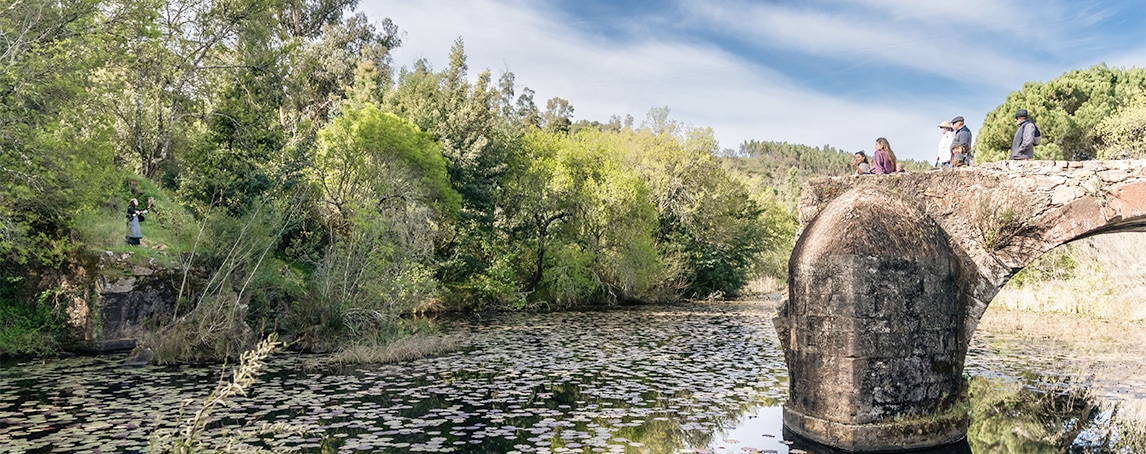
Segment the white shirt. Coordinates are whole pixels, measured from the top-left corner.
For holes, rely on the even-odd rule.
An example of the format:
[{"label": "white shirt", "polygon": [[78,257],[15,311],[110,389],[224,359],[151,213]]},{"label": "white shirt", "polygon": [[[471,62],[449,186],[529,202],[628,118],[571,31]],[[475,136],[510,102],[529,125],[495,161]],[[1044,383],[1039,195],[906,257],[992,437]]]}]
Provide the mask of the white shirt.
[{"label": "white shirt", "polygon": [[944,132],[937,146],[937,160],[940,164],[948,162],[952,159],[951,146],[954,139],[954,131],[948,130]]}]

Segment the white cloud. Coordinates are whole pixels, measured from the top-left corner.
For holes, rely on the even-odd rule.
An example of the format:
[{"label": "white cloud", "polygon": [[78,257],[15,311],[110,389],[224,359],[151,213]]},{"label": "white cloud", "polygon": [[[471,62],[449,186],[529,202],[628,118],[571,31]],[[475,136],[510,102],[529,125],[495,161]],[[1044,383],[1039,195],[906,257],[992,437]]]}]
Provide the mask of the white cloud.
[{"label": "white cloud", "polygon": [[[955,115],[966,115],[971,131],[977,131],[983,116],[1025,81],[1052,78],[1069,69],[1012,58],[1004,48],[985,46],[975,35],[986,30],[1006,30],[1010,6],[984,0],[967,0],[956,10],[944,5],[931,12],[927,2],[866,0],[870,9],[899,21],[919,20],[919,24],[892,30],[870,24],[857,16],[756,5],[747,10],[728,9],[729,3],[705,7],[694,4],[681,7],[702,25],[729,33],[749,34],[749,39],[810,53],[869,59],[873,65],[896,65],[970,78],[972,89],[953,89],[943,93],[918,93],[914,87],[905,86],[902,94],[871,104],[821,93],[763,64],[726,51],[695,36],[651,32],[634,17],[625,31],[644,30],[635,41],[612,38],[594,33],[595,28],[539,3],[520,0],[439,0],[424,3],[393,0],[366,0],[360,7],[376,21],[389,16],[405,34],[403,45],[393,53],[395,64],[409,66],[418,58],[428,58],[438,70],[447,65],[450,46],[459,35],[464,39],[472,79],[480,70],[491,69],[495,77],[505,70],[515,72],[517,84],[536,90],[536,101],[542,108],[550,97],[565,97],[575,108],[574,119],[607,121],[611,115],[632,115],[640,122],[651,107],[669,106],[672,118],[697,127],[712,126],[722,147],[735,148],[748,139],[783,141],[817,146],[827,144],[850,151],[872,149],[875,137],[887,137],[900,157],[933,162],[938,123]],[[957,65],[935,52],[928,44],[949,39],[953,29],[966,38]],[[1113,66],[1143,58],[1145,42],[1136,49],[1107,60]]]},{"label": "white cloud", "polygon": [[998,5],[984,9],[992,14],[957,14],[964,10],[941,7],[933,12],[920,8],[935,2],[870,1],[866,3],[883,9],[831,8],[810,8],[805,2],[794,7],[789,4],[759,3],[734,0],[703,3],[686,2],[682,5],[697,20],[708,21],[708,26],[745,39],[760,47],[801,51],[812,55],[845,61],[869,71],[885,70],[889,67],[908,68],[950,79],[997,86],[1012,86],[1037,68],[999,50],[999,39],[994,39],[992,45],[983,45],[982,28],[973,28],[968,22],[1005,14]]},{"label": "white cloud", "polygon": [[[535,89],[539,106],[555,95],[569,100],[575,108],[575,119],[606,120],[612,115],[632,115],[640,121],[651,107],[670,106],[672,118],[697,127],[712,126],[722,147],[735,148],[748,139],[785,141],[819,146],[825,144],[852,150],[869,149],[876,136],[887,136],[895,145],[897,136],[906,138],[918,113],[900,106],[868,106],[837,99],[803,88],[777,73],[713,47],[652,39],[642,42],[618,43],[583,34],[551,11],[535,9],[522,4],[487,1],[436,2],[431,6],[394,2],[372,1],[362,7],[373,18],[390,17],[405,33],[403,46],[394,52],[395,63],[408,66],[417,58],[429,58],[438,69],[447,64],[448,50],[457,36],[463,36],[472,75],[486,67],[498,73],[505,68],[515,73],[518,84]],[[936,119],[924,117],[930,133]],[[921,146],[907,145],[902,149],[917,149]],[[934,138],[922,133],[928,143]]]}]

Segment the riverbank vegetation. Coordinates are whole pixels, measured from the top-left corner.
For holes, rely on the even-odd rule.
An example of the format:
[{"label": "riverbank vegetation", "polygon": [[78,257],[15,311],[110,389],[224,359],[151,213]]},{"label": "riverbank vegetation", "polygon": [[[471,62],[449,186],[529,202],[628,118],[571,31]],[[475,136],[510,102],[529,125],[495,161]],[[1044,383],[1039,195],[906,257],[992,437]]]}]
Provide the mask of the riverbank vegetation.
[{"label": "riverbank vegetation", "polygon": [[[371,23],[349,3],[179,1],[180,9],[153,2],[68,0],[18,2],[0,14],[5,64],[0,71],[0,306],[0,354],[44,353],[59,349],[78,335],[66,322],[77,301],[96,303],[95,282],[124,272],[99,266],[99,257],[109,252],[134,265],[179,271],[173,313],[158,317],[145,341],[159,362],[211,360],[243,352],[265,332],[281,332],[298,347],[328,350],[359,344],[380,345],[379,333],[401,337],[404,315],[437,311],[542,310],[736,295],[747,282],[768,271],[779,278],[782,267],[764,264],[766,255],[782,256],[793,226],[791,210],[769,196],[760,196],[722,168],[712,131],[673,122],[667,107],[653,109],[646,120],[573,121],[573,106],[558,97],[539,104],[531,89],[518,86],[512,74],[470,73],[462,40],[455,41],[447,68],[436,69],[423,60],[397,70],[388,53],[402,42],[391,22]],[[142,248],[124,244],[124,212],[131,197],[148,205]]]}]

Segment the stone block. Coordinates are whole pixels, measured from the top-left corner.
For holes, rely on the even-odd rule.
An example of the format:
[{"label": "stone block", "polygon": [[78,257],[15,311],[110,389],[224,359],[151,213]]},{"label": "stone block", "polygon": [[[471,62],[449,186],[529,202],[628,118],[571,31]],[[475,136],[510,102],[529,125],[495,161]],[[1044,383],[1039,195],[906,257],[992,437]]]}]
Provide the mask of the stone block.
[{"label": "stone block", "polygon": [[1097,172],[1097,176],[1103,181],[1107,183],[1117,183],[1127,179],[1131,176],[1128,171],[1121,169],[1115,170],[1102,170]]},{"label": "stone block", "polygon": [[[1046,176],[1041,176],[1037,178],[1037,183],[1034,189],[1035,191],[1044,192],[1050,191],[1061,185],[1065,184],[1068,180],[1067,177],[1060,175],[1048,175]],[[1055,169],[1047,169],[1051,171]]]},{"label": "stone block", "polygon": [[1123,219],[1131,218],[1146,215],[1146,182],[1140,182],[1114,188],[1111,192],[1112,199],[1110,202],[1111,207],[1119,212]]}]

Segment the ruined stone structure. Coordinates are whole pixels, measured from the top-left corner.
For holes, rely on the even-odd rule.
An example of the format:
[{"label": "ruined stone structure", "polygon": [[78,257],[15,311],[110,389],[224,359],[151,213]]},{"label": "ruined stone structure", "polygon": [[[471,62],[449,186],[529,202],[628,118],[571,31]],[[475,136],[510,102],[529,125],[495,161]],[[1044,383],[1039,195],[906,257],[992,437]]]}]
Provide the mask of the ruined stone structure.
[{"label": "ruined stone structure", "polygon": [[849,451],[877,451],[931,447],[958,441],[965,436],[968,422],[962,372],[969,341],[990,301],[1013,275],[1051,248],[1088,236],[1117,231],[1146,231],[1146,161],[1008,161],[952,170],[815,179],[805,185],[799,203],[800,231],[789,265],[789,297],[775,320],[788,365],[791,392],[784,413],[785,428],[806,438]]},{"label": "ruined stone structure", "polygon": [[[132,253],[115,253],[108,251],[99,256],[93,267],[96,273],[76,272],[80,280],[90,280],[90,288],[84,291],[77,291],[67,306],[68,324],[76,343],[66,346],[69,351],[91,353],[104,353],[135,348],[137,340],[144,334],[153,329],[157,319],[170,320],[174,312],[174,305],[183,276],[179,270],[164,268],[153,258],[145,262],[135,260]],[[76,287],[87,287],[77,283]]]}]

